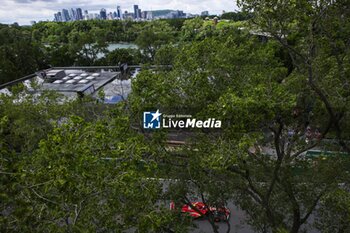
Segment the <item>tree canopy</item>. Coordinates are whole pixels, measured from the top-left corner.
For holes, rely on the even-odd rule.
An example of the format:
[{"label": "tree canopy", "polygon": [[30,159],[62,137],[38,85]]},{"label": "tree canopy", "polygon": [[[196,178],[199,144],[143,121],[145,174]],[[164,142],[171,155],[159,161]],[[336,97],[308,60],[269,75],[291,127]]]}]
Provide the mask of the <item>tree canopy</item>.
[{"label": "tree canopy", "polygon": [[[269,1],[243,0],[237,2],[243,12],[223,14],[221,22],[196,18],[179,22],[163,20],[148,22],[114,21],[87,21],[64,23],[47,22],[36,24],[31,29],[8,26],[0,26],[0,75],[8,80],[48,65],[113,65],[125,62],[144,64],[141,72],[131,80],[132,91],[127,100],[113,106],[106,106],[89,98],[59,103],[57,93],[45,92],[38,97],[21,85],[10,88],[11,94],[0,94],[0,195],[1,199],[0,232],[91,232],[124,232],[132,229],[138,232],[191,232],[195,226],[189,217],[181,213],[181,206],[195,199],[216,207],[233,203],[244,211],[247,223],[257,232],[294,233],[317,229],[323,232],[347,232],[349,228],[349,145],[350,139],[349,66],[349,4],[345,1]],[[143,112],[157,109],[166,114],[185,113],[199,119],[215,118],[223,121],[221,130],[173,130],[161,129],[149,132],[142,127]],[[106,51],[109,42],[121,41],[134,41],[140,48]],[[168,139],[173,133],[183,140],[181,146],[171,146]],[[213,213],[209,212],[207,220],[215,233],[221,230],[214,221]],[[230,221],[223,223],[227,232],[231,231]],[[177,208],[170,210],[169,205],[172,200]],[[151,69],[149,64],[170,65],[156,67]],[[15,68],[23,62],[23,67]]]}]

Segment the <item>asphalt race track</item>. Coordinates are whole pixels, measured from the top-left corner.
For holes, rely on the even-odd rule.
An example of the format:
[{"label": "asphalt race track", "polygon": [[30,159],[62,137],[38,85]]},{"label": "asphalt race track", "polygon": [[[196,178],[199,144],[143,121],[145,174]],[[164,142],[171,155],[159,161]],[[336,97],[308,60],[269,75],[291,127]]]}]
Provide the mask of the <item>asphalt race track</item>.
[{"label": "asphalt race track", "polygon": [[[230,233],[255,233],[255,232],[246,222],[246,216],[245,212],[241,210],[236,206],[232,203],[228,203],[228,207],[231,211],[230,223],[231,227]],[[196,223],[197,221],[198,229],[195,229],[191,232],[198,233],[213,233],[212,227],[208,221],[204,219],[200,220],[195,220]],[[218,227],[219,225],[219,232],[222,233],[226,233],[227,231],[227,224],[223,222],[217,223]],[[310,226],[306,226],[307,230],[306,232],[309,233],[320,233],[319,231],[310,229]],[[311,218],[312,221],[312,215],[310,218]]]},{"label": "asphalt race track", "polygon": [[[235,232],[244,233],[254,233],[253,229],[248,225],[244,222],[245,218],[245,212],[241,210],[231,203],[227,206],[230,209],[231,213],[230,221],[231,229],[230,233],[237,233]],[[198,229],[196,229],[192,232],[199,233],[213,233],[212,227],[208,221],[204,219],[200,219],[202,220],[194,220],[196,221],[198,225]],[[218,227],[219,225],[219,232],[222,233],[226,233],[227,231],[227,224],[223,222],[217,223]]]}]

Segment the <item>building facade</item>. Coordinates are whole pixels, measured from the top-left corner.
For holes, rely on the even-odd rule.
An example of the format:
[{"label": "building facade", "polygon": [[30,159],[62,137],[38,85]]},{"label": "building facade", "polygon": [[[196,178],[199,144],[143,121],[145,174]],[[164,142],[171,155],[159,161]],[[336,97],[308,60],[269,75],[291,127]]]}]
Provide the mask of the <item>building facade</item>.
[{"label": "building facade", "polygon": [[107,17],[106,9],[102,8],[100,12],[100,18],[104,20],[108,18]]}]

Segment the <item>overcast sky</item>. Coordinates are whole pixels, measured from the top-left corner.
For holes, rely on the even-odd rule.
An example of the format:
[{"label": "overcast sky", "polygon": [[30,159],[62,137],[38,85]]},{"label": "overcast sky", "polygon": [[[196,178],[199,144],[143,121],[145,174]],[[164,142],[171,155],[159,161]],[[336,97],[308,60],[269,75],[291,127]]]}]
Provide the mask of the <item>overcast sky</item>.
[{"label": "overcast sky", "polygon": [[188,13],[199,13],[208,10],[210,14],[221,14],[223,10],[228,11],[232,11],[237,10],[235,0],[72,0],[0,0],[0,23],[10,23],[17,22],[21,25],[28,25],[33,20],[37,21],[42,20],[52,20],[55,12],[60,11],[64,8],[68,9],[81,7],[80,8],[91,11],[92,13],[97,12],[102,8],[106,8],[108,12],[115,11],[117,5],[121,5],[123,13],[126,10],[131,11],[134,4],[138,4],[142,10],[158,10],[163,9],[182,10]]}]

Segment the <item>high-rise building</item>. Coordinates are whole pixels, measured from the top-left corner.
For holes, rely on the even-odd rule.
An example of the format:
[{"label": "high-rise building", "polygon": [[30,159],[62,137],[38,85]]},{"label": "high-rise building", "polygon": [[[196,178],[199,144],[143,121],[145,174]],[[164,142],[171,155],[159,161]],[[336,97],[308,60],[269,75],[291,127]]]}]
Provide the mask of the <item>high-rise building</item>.
[{"label": "high-rise building", "polygon": [[178,11],[179,18],[185,18],[186,16],[186,14],[182,11]]},{"label": "high-rise building", "polygon": [[62,16],[61,12],[56,12],[58,13],[54,14],[54,21],[57,22],[62,22]]},{"label": "high-rise building", "polygon": [[96,13],[89,13],[87,17],[87,19],[91,20],[96,19],[101,19],[101,15]]},{"label": "high-rise building", "polygon": [[201,11],[201,16],[209,16],[209,12],[207,11],[203,11],[202,13]]},{"label": "high-rise building", "polygon": [[73,21],[77,20],[76,13],[76,12],[72,7],[70,10],[70,17],[71,21]]},{"label": "high-rise building", "polygon": [[84,19],[87,20],[89,19],[89,15],[88,10],[84,10]]},{"label": "high-rise building", "polygon": [[116,11],[117,15],[117,18],[121,19],[122,18],[122,14],[121,7],[119,6],[117,6],[117,13]]},{"label": "high-rise building", "polygon": [[114,17],[112,12],[109,12],[107,15],[107,19],[109,20],[113,20]]},{"label": "high-rise building", "polygon": [[147,14],[147,19],[148,19],[152,20],[153,18],[153,12],[152,11],[148,11]]},{"label": "high-rise building", "polygon": [[140,13],[138,6],[139,5],[134,5],[134,17],[135,19],[139,19],[140,17],[139,11]]},{"label": "high-rise building", "polygon": [[138,16],[137,14],[139,20],[141,17],[142,12],[141,9],[138,9]]},{"label": "high-rise building", "polygon": [[106,9],[102,8],[100,12],[100,18],[104,20],[108,19],[107,18],[107,16]]},{"label": "high-rise building", "polygon": [[83,20],[82,8],[81,10],[81,8],[77,8],[76,11],[76,16],[77,20]]},{"label": "high-rise building", "polygon": [[134,19],[135,18],[134,13],[128,13],[128,11],[125,11],[123,15],[123,18],[126,19]]},{"label": "high-rise building", "polygon": [[71,20],[70,19],[69,13],[67,9],[62,9],[62,22],[66,22]]},{"label": "high-rise building", "polygon": [[147,11],[143,11],[141,14],[141,18],[146,19],[147,19],[147,16],[148,12]]}]

